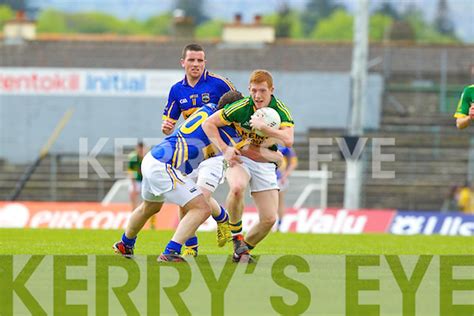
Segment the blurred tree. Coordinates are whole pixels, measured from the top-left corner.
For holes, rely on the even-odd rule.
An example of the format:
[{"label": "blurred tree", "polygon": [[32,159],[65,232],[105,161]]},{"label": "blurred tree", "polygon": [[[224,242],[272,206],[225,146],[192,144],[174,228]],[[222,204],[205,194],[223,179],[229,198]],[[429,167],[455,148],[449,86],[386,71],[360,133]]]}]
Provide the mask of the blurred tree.
[{"label": "blurred tree", "polygon": [[380,14],[391,17],[392,19],[396,20],[400,19],[400,15],[398,11],[394,5],[393,7],[393,4],[387,0],[383,1],[374,12],[374,14]]},{"label": "blurred tree", "polygon": [[[334,41],[351,41],[353,37],[353,29],[354,17],[344,10],[337,10],[329,17],[320,21],[317,27],[313,31],[312,38],[319,40]],[[393,20],[391,17],[380,14],[375,14],[370,17],[369,32],[369,37],[371,41],[380,41],[384,39],[385,32],[388,33]]]},{"label": "blurred tree", "polygon": [[434,25],[437,31],[442,34],[451,36],[454,35],[454,25],[450,17],[448,5],[446,0],[439,0],[436,15],[434,22]]},{"label": "blurred tree", "polygon": [[225,23],[224,21],[220,20],[208,20],[200,25],[196,28],[195,35],[197,39],[212,38],[220,38],[222,34],[223,27]]},{"label": "blurred tree", "polygon": [[277,38],[290,38],[292,20],[291,22],[291,12],[289,7],[287,3],[284,3],[279,9],[277,14],[277,18],[275,26],[275,34]]},{"label": "blurred tree", "polygon": [[309,0],[306,5],[305,9],[301,16],[301,19],[303,23],[303,30],[305,35],[310,35],[317,26],[317,25],[321,19],[328,17],[336,10],[344,9],[344,6],[342,4],[338,4],[333,0]]},{"label": "blurred tree", "polygon": [[13,10],[26,10],[27,8],[27,1],[23,0],[0,0],[0,5],[4,5],[8,6]]},{"label": "blurred tree", "polygon": [[399,20],[393,22],[390,29],[388,38],[392,41],[415,41],[416,39],[415,31],[414,30],[410,23],[405,20]]},{"label": "blurred tree", "polygon": [[192,0],[178,0],[176,4],[175,9],[179,9],[184,11],[185,15],[188,16],[193,17],[195,24],[198,25],[208,20],[209,19],[205,14],[203,10],[203,4],[205,4],[204,0],[200,1]]},{"label": "blurred tree", "polygon": [[4,23],[14,18],[15,15],[13,11],[9,6],[5,5],[0,5],[0,28],[3,28]]},{"label": "blurred tree", "polygon": [[390,16],[379,13],[375,13],[370,17],[369,32],[369,37],[371,41],[380,41],[384,40],[385,36],[389,36],[392,24],[394,19]]},{"label": "blurred tree", "polygon": [[452,35],[445,35],[440,33],[432,26],[426,23],[423,17],[423,14],[421,10],[415,7],[408,7],[402,17],[411,27],[413,29],[415,36],[417,42],[428,43],[455,43],[460,41]]},{"label": "blurred tree", "polygon": [[[276,36],[281,38],[286,37],[296,39],[300,39],[305,37],[303,31],[303,25],[299,13],[293,10],[289,10],[288,14],[285,12],[282,18],[281,12],[269,15],[263,16],[263,23],[271,25],[275,27],[276,32]],[[283,24],[284,26],[280,25]]]},{"label": "blurred tree", "polygon": [[59,11],[53,9],[49,9],[41,12],[40,13],[37,19],[37,29],[38,33],[67,33],[73,31],[68,29],[66,20],[67,18],[65,14]]},{"label": "blurred tree", "polygon": [[87,13],[68,14],[66,19],[67,27],[72,30],[79,33],[116,33],[120,28],[121,21],[115,17],[110,15],[99,12],[91,12]]},{"label": "blurred tree", "polygon": [[168,12],[161,15],[151,17],[147,20],[144,23],[144,29],[145,27],[147,33],[149,34],[158,35],[167,35],[171,34],[172,20],[172,13]]},{"label": "blurred tree", "polygon": [[345,10],[337,10],[330,16],[326,18],[321,20],[315,27],[310,36],[314,39],[320,40],[339,41],[348,41],[352,40],[353,34],[353,16],[349,15]]}]

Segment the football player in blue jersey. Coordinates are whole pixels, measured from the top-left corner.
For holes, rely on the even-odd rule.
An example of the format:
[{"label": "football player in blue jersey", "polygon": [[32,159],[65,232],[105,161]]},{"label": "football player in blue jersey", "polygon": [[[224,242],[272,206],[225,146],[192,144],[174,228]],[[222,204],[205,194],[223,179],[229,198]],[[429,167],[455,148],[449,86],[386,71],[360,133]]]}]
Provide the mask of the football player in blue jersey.
[{"label": "football player in blue jersey", "polygon": [[277,169],[276,171],[278,183],[280,189],[279,193],[278,208],[278,212],[277,231],[281,231],[281,225],[283,217],[285,213],[286,208],[285,201],[285,193],[289,186],[289,181],[288,179],[291,174],[296,168],[298,164],[298,159],[296,153],[292,147],[286,147],[278,144],[278,150],[282,153],[283,157],[281,165]]},{"label": "football player in blue jersey", "polygon": [[[115,252],[127,258],[133,257],[135,241],[139,232],[150,217],[159,212],[164,201],[180,205],[186,213],[181,219],[175,232],[162,254],[158,257],[158,261],[168,261],[177,262],[184,261],[181,252],[183,244],[193,236],[198,228],[211,214],[211,206],[202,194],[200,189],[188,175],[204,160],[221,152],[205,135],[201,126],[203,121],[217,110],[215,105],[210,104],[203,107],[187,120],[175,131],[152,149],[144,158],[142,164],[142,197],[144,202],[133,211],[121,240],[113,245]],[[253,159],[260,159],[264,161],[278,161],[282,158],[280,153],[267,150],[247,148],[246,143],[242,142],[236,131],[232,127],[226,126],[219,129],[220,134],[226,145],[238,148],[243,147],[242,154],[246,154]],[[233,91],[224,95],[221,99],[218,109],[243,97],[240,93]]]},{"label": "football player in blue jersey", "polygon": [[[182,114],[184,119],[188,118],[205,104],[217,104],[220,98],[228,91],[235,91],[233,84],[227,79],[209,71],[205,67],[206,64],[205,53],[202,47],[197,44],[188,44],[183,49],[181,59],[181,65],[185,71],[185,75],[183,79],[172,86],[169,93],[168,100],[163,112],[162,121],[162,131],[166,136],[173,132],[176,123]],[[209,203],[214,204],[215,201],[211,200],[212,193],[216,191],[217,186],[224,181],[224,161],[222,156],[219,156],[203,161],[191,176],[199,187]],[[228,241],[232,240],[227,212],[224,208],[220,208],[222,212],[215,219],[217,223],[217,243],[219,247],[223,247]],[[198,249],[198,240],[196,236],[192,236],[186,243],[183,254],[188,255],[196,256]],[[184,214],[184,210],[180,209],[180,219]]]},{"label": "football player in blue jersey", "polygon": [[183,49],[181,59],[181,65],[185,71],[185,78],[173,85],[170,90],[167,103],[164,109],[162,120],[162,131],[166,136],[173,132],[176,123],[181,115],[186,119],[203,105],[209,103],[218,104],[219,99],[227,92],[235,89],[232,83],[227,79],[209,71],[205,67],[206,64],[205,53],[202,47],[197,44],[188,44]]}]

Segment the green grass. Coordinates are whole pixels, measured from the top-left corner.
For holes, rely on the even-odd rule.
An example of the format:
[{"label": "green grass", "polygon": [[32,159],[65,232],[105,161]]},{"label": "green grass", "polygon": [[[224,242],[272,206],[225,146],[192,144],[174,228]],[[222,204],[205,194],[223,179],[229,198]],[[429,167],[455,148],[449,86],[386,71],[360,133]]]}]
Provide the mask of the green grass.
[{"label": "green grass", "polygon": [[[474,254],[474,239],[470,237],[448,236],[404,236],[375,234],[365,235],[327,235],[283,233],[272,233],[254,250],[255,254],[267,255],[296,254],[335,254],[339,255],[350,254],[407,254]],[[61,230],[39,229],[0,229],[0,254],[112,254],[111,245],[120,238],[123,231],[113,230]],[[140,255],[159,254],[172,236],[173,231],[142,231],[139,236],[136,246],[136,254]],[[215,233],[201,232],[198,234],[201,254],[230,254],[232,250],[230,244],[223,248],[218,248],[215,242]]]},{"label": "green grass", "polygon": [[[145,315],[148,307],[156,314],[171,315],[177,314],[210,315],[212,307],[215,315],[297,315],[402,315],[402,306],[407,315],[440,315],[471,315],[474,298],[472,279],[474,268],[474,241],[473,237],[370,235],[329,235],[272,233],[252,252],[260,257],[255,265],[237,265],[230,262],[231,244],[221,249],[215,245],[215,233],[199,233],[201,255],[187,265],[181,264],[161,265],[156,263],[156,258],[172,235],[173,231],[142,231],[137,242],[135,260],[127,260],[113,254],[112,244],[121,238],[122,230],[58,230],[36,229],[0,229],[0,293],[10,294],[0,299],[0,314],[50,314],[71,315],[73,305],[83,310],[84,314],[111,315],[125,314]],[[23,295],[25,307],[15,303],[12,294],[21,290],[24,281],[38,305]],[[451,293],[455,291],[456,304],[467,304],[462,314],[452,305]],[[284,305],[274,304],[274,296],[283,298]],[[364,309],[358,304],[372,304],[371,311]],[[36,254],[41,256],[7,256],[18,254]],[[455,280],[449,262],[456,267]],[[415,256],[419,254],[452,256]],[[15,289],[12,282],[16,275],[17,284]]]}]

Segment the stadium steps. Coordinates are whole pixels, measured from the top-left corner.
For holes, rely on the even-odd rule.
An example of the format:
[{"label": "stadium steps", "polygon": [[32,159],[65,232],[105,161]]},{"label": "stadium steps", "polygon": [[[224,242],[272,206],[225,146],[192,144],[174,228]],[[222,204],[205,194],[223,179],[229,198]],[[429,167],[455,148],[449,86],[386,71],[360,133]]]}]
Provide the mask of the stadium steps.
[{"label": "stadium steps", "polygon": [[[362,206],[371,208],[383,207],[428,210],[435,210],[439,209],[452,184],[462,185],[466,179],[468,164],[468,150],[473,132],[458,131],[453,125],[453,117],[434,113],[422,118],[414,117],[404,118],[385,116],[381,129],[377,132],[369,131],[364,135],[370,139],[374,137],[381,138],[386,137],[395,139],[395,146],[382,146],[382,154],[395,154],[395,162],[382,162],[382,171],[395,171],[395,179],[374,179],[371,175],[371,154],[370,141],[365,149],[367,171],[364,175],[364,182],[362,190]],[[340,151],[335,140],[336,137],[343,137],[345,131],[339,130],[331,130],[311,129],[308,133],[308,137],[299,141],[294,145],[299,157],[299,169],[308,170],[310,163],[309,158],[309,137],[320,138],[328,137],[332,138],[333,144],[328,146],[319,145],[318,154],[333,154],[333,161],[328,163],[328,170],[332,172],[332,177],[329,181],[329,188],[328,205],[339,206],[343,204],[345,173],[346,165],[340,155]]]}]

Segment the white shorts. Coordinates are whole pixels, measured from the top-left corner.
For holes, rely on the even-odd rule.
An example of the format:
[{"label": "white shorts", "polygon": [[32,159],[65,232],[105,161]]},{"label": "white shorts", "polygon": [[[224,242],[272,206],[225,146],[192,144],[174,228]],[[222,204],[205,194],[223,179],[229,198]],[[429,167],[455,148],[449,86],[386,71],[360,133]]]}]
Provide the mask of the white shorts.
[{"label": "white shorts", "polygon": [[142,193],[141,193],[143,200],[154,202],[161,202],[165,201],[171,203],[183,206],[193,199],[201,194],[201,190],[197,186],[191,178],[181,175],[181,172],[171,167],[171,165],[159,161],[152,156],[150,152],[147,153],[142,162],[142,173],[143,177],[142,184]]},{"label": "white shorts", "polygon": [[250,177],[250,193],[276,189],[277,191],[279,188],[276,173],[276,166],[274,163],[256,162],[244,156],[239,157],[242,161],[241,166],[246,170]]},{"label": "white shorts", "polygon": [[223,183],[224,179],[224,160],[223,156],[217,156],[205,160],[200,163],[197,169],[193,170],[193,172],[187,176],[194,180],[199,187],[204,188],[211,192],[215,192],[219,184]]}]

